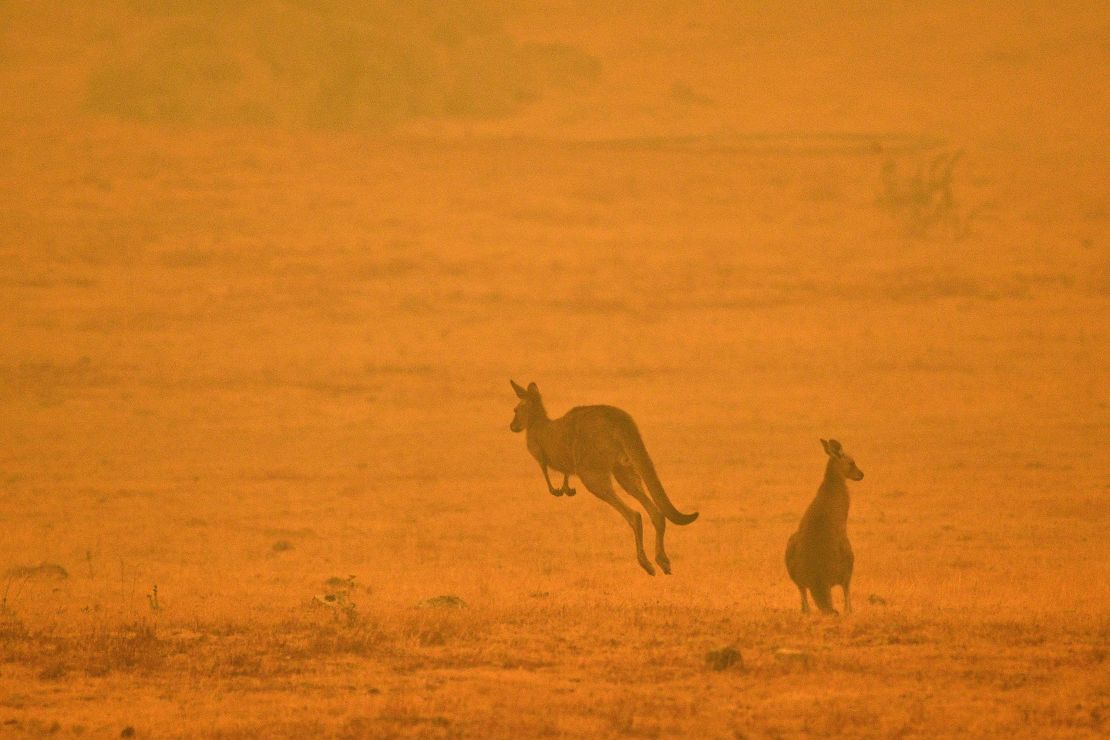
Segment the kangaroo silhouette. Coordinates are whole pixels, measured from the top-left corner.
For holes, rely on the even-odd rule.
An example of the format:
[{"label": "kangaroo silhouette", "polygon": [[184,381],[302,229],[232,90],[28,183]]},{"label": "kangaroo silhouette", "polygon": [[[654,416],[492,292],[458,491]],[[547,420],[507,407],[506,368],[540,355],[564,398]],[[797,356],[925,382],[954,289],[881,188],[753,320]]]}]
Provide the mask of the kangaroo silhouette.
[{"label": "kangaroo silhouette", "polygon": [[812,594],[814,601],[822,613],[837,614],[832,604],[831,587],[838,585],[843,589],[845,613],[851,613],[850,583],[854,565],[854,554],[847,535],[846,525],[850,502],[846,480],[861,481],[864,476],[852,457],[845,452],[839,441],[822,439],[821,443],[828,457],[824,478],[815,497],[802,517],[798,530],[789,539],[785,555],[786,567],[800,594],[802,613],[809,613],[807,590]]},{"label": "kangaroo silhouette", "polygon": [[[644,551],[642,516],[622,500],[613,489],[612,477],[640,503],[651,519],[656,532],[655,561],[666,575],[671,573],[670,561],[664,550],[664,537],[667,520],[679,525],[688,525],[698,518],[698,512],[685,514],[676,509],[665,492],[634,421],[629,414],[615,407],[600,405],[575,407],[558,419],[548,418],[538,386],[532,382],[525,388],[510,380],[519,401],[509,428],[514,432],[526,432],[527,448],[539,464],[550,493],[555,496],[575,496],[576,490],[568,486],[570,475],[576,475],[591,493],[617,510],[633,530],[638,563],[651,576],[656,572]],[[549,467],[564,475],[562,486],[556,489],[550,481]]]}]

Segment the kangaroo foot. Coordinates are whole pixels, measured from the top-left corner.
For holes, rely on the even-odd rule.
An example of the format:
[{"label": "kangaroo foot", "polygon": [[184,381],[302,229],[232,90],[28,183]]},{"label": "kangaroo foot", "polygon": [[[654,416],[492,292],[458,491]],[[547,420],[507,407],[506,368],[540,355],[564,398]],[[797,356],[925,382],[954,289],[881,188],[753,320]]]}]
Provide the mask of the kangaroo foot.
[{"label": "kangaroo foot", "polygon": [[638,561],[642,567],[649,575],[654,576],[655,572],[654,568],[648,560],[646,555],[640,554],[638,557]]},{"label": "kangaroo foot", "polygon": [[671,564],[669,560],[666,555],[660,555],[662,556],[657,556],[656,561],[663,573],[667,575],[671,575]]}]

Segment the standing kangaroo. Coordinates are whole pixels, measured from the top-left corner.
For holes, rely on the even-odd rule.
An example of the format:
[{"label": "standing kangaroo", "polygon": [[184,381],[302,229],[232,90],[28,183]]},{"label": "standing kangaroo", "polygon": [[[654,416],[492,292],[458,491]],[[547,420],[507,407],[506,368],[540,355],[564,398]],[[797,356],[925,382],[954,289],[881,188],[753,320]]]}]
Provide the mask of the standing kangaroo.
[{"label": "standing kangaroo", "polygon": [[[671,574],[670,561],[664,550],[664,535],[667,518],[677,525],[688,525],[698,517],[698,513],[684,514],[677,510],[670,501],[659,479],[635,423],[627,413],[615,407],[598,405],[573,408],[560,418],[552,420],[547,415],[538,387],[532,382],[527,389],[510,380],[519,400],[509,429],[514,432],[526,431],[528,450],[539,463],[550,493],[556,496],[575,496],[575,489],[568,487],[569,475],[577,475],[589,491],[618,511],[633,529],[638,562],[649,575],[656,574],[644,551],[642,518],[613,491],[612,477],[644,507],[656,530],[656,562],[665,574]],[[548,467],[564,474],[562,487],[555,489],[548,474]]]},{"label": "standing kangaroo", "polygon": [[846,614],[851,612],[850,582],[853,570],[854,556],[847,534],[846,525],[850,502],[846,480],[860,481],[864,477],[852,457],[845,453],[839,441],[822,439],[821,443],[828,457],[824,479],[815,498],[802,517],[798,530],[788,541],[785,557],[787,569],[801,596],[802,613],[810,612],[806,589],[812,593],[814,601],[823,613],[838,614],[832,605],[831,586],[842,586]]}]

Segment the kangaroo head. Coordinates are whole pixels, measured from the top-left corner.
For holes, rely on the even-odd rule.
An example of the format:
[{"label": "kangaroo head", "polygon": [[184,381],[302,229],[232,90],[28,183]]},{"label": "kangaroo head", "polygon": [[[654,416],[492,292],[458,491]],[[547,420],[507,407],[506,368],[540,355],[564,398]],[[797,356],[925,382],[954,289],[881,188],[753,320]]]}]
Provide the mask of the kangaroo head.
[{"label": "kangaroo head", "polygon": [[525,430],[542,411],[542,403],[538,387],[534,382],[525,388],[510,380],[513,389],[520,400],[514,411],[514,416],[510,426],[510,430],[517,433]]},{"label": "kangaroo head", "polygon": [[840,443],[836,440],[829,440],[821,439],[822,446],[832,462],[837,472],[843,477],[850,480],[858,481],[863,479],[863,473],[857,466],[853,458],[844,451]]}]

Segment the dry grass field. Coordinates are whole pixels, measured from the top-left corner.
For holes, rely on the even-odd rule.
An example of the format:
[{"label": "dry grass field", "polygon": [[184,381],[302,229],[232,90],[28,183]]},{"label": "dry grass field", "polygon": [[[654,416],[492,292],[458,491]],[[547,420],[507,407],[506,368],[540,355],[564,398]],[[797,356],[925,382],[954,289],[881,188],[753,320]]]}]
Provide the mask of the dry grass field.
[{"label": "dry grass field", "polygon": [[[1110,149],[1110,12],[1093,4],[848,4],[782,13],[772,4],[638,4],[620,15],[597,3],[490,2],[477,21],[466,4],[428,4],[399,19],[356,18],[366,33],[345,35],[341,6],[317,26],[307,3],[254,0],[248,17],[221,17],[218,3],[28,3],[0,4],[0,735],[541,737],[545,736],[1104,736],[1110,729]],[[613,403],[634,415],[674,503],[700,520],[667,530],[674,575],[649,578],[637,566],[627,525],[581,486],[575,499],[551,497],[512,420],[511,379],[538,382],[553,415],[580,404]],[[843,440],[867,476],[851,486],[855,613],[840,619],[801,614],[781,554],[823,474],[822,436]],[[710,655],[729,647],[741,660],[725,667]],[[354,64],[373,46],[377,67]]]}]

